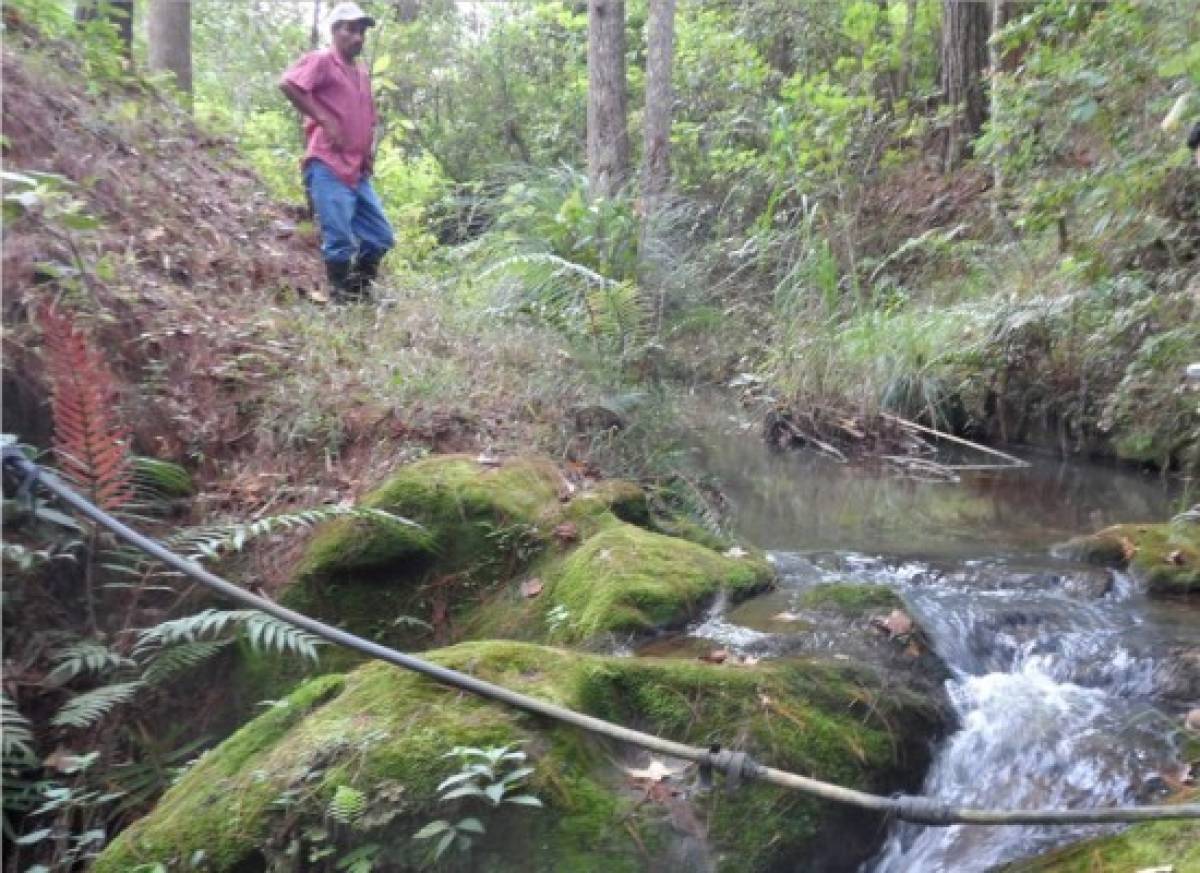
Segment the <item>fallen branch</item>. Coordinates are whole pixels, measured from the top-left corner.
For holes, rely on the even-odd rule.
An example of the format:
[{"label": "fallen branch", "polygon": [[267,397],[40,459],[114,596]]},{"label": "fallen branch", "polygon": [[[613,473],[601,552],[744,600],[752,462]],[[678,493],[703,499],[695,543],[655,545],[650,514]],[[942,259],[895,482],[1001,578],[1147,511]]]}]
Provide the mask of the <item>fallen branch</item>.
[{"label": "fallen branch", "polygon": [[[881,412],[881,416],[903,427],[932,435],[978,451],[1003,458],[1009,462],[1008,466],[1021,468],[1030,466],[1030,463],[1014,456],[996,449],[925,426],[893,414]],[[990,469],[1001,469],[1005,467],[993,465]],[[969,467],[963,466],[952,469],[968,469]]]}]

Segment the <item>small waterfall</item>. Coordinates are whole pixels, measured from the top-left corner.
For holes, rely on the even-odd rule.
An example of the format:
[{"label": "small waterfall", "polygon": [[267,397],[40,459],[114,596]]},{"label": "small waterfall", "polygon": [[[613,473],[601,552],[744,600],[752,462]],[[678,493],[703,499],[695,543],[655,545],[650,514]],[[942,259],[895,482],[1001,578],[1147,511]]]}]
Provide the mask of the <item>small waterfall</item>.
[{"label": "small waterfall", "polygon": [[[1065,808],[1128,804],[1138,800],[1138,790],[1173,760],[1170,723],[1151,701],[1164,641],[1131,607],[1132,589],[1119,583],[1098,601],[1081,601],[1070,596],[1064,583],[1031,592],[1019,585],[1019,574],[983,573],[980,565],[945,574],[932,583],[903,585],[904,596],[955,674],[947,688],[961,725],[939,751],[922,793],[956,805],[998,808]],[[871,873],[973,873],[1098,832],[1098,828],[961,826],[933,828],[904,824],[896,827],[879,856],[863,868]]]}]

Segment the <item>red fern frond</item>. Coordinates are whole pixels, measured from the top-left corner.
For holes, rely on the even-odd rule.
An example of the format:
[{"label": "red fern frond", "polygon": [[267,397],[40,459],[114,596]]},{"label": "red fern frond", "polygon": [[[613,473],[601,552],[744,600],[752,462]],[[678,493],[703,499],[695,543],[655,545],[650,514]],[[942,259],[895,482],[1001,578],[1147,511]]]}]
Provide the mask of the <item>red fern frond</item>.
[{"label": "red fern frond", "polygon": [[47,304],[40,310],[39,318],[44,334],[46,364],[51,390],[54,431],[53,446],[62,472],[98,506],[107,510],[114,510],[128,503],[132,495],[132,467],[129,455],[129,431],[117,416],[114,380],[101,355],[93,348],[84,334],[76,328],[70,316]]}]

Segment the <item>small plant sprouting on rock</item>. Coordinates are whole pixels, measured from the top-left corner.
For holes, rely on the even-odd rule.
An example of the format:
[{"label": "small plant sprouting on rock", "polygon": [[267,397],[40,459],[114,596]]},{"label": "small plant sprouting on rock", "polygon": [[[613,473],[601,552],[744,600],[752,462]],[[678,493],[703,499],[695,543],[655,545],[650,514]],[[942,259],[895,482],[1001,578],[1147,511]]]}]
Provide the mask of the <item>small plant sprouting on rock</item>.
[{"label": "small plant sprouting on rock", "polygon": [[[544,805],[536,796],[523,792],[526,787],[525,781],[535,768],[524,766],[526,754],[510,745],[486,748],[456,747],[442,757],[459,759],[461,766],[459,771],[443,780],[436,789],[440,793],[439,802],[446,803],[465,798],[480,798],[494,808],[506,803],[537,807]],[[433,852],[434,861],[438,860],[452,844],[457,844],[460,852],[465,853],[471,849],[475,839],[485,833],[485,826],[478,818],[465,817],[453,822],[447,819],[440,819],[429,823],[414,835],[415,839],[425,840],[439,837]]]}]

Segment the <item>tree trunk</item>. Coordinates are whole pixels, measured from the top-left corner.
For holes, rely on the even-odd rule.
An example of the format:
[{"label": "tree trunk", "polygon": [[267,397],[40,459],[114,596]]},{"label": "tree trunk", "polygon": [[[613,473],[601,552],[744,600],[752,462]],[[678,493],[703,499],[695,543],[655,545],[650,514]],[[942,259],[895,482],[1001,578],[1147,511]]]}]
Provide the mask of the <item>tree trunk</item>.
[{"label": "tree trunk", "polygon": [[906,10],[905,27],[901,45],[901,55],[897,86],[897,96],[902,99],[906,96],[910,85],[913,62],[913,45],[915,30],[915,21],[917,13],[917,0],[906,0]]},{"label": "tree trunk", "polygon": [[189,96],[192,92],[191,25],[191,0],[152,0],[148,21],[149,66],[152,71],[168,71],[174,74],[178,88]]},{"label": "tree trunk", "polygon": [[[993,180],[991,202],[991,213],[995,227],[1011,240],[1015,239],[1015,232],[1008,220],[1005,210],[1005,180],[1003,172],[1003,155],[997,155],[992,167]],[[989,113],[994,125],[1001,117],[1002,108],[997,90],[994,84],[994,77],[1000,74],[1006,67],[1006,58],[997,41],[993,39],[988,43],[989,63],[989,73],[993,80],[989,87]],[[991,0],[991,33],[993,37],[1007,24],[1011,11],[1008,0]]]},{"label": "tree trunk", "polygon": [[987,115],[987,108],[983,74],[988,62],[989,12],[987,4],[968,0],[943,0],[943,19],[941,57],[941,81],[944,101],[953,109],[947,134],[945,168],[950,171],[960,163],[969,143],[980,131]]},{"label": "tree trunk", "polygon": [[117,29],[123,56],[128,60],[132,60],[133,4],[133,0],[78,0],[75,9],[75,21],[82,23],[96,19],[102,11]]},{"label": "tree trunk", "polygon": [[627,127],[627,107],[625,53],[625,23],[624,0],[588,0],[588,37],[587,58],[589,79],[587,121],[587,159],[590,191],[594,197],[611,197],[619,191],[629,176],[630,146]]},{"label": "tree trunk", "polygon": [[649,11],[647,42],[644,142],[641,191],[645,213],[649,217],[655,210],[657,201],[668,186],[670,174],[670,138],[673,110],[672,68],[674,23],[676,0],[652,0]]}]

